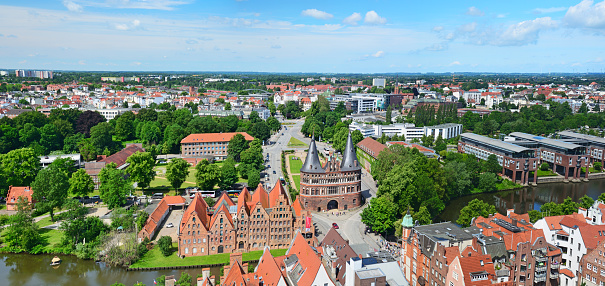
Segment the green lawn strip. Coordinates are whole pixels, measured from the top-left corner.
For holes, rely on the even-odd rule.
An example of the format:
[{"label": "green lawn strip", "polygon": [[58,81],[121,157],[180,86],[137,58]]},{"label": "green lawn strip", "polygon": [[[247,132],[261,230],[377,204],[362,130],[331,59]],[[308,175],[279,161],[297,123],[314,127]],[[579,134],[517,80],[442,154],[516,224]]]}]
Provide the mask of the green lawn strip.
[{"label": "green lawn strip", "polygon": [[300,169],[302,168],[302,163],[303,165],[301,158],[299,158],[296,160],[294,160],[294,156],[290,156],[289,159],[290,168],[290,172],[291,174],[295,174],[300,173]]},{"label": "green lawn strip", "polygon": [[293,137],[291,137],[287,145],[289,147],[307,147],[308,145],[302,141],[297,139]]},{"label": "green lawn strip", "polygon": [[502,182],[496,184],[498,190],[504,190],[509,189],[522,187],[522,185],[515,183],[509,180],[503,179]]},{"label": "green lawn strip", "polygon": [[[48,217],[46,217],[37,222],[37,225],[42,228],[43,227],[54,224],[56,222],[51,222],[51,220],[50,216]],[[58,215],[55,215],[55,219],[56,217]]]},{"label": "green lawn strip", "polygon": [[558,175],[553,172],[554,171],[549,170],[543,171],[539,169],[537,171],[537,177],[543,177],[552,176],[556,176]]},{"label": "green lawn strip", "polygon": [[300,191],[300,175],[292,175],[293,180],[296,187],[296,189]]},{"label": "green lawn strip", "polygon": [[[216,264],[229,264],[229,253],[226,253],[211,255],[188,257],[182,259],[178,256],[176,251],[166,257],[162,255],[158,247],[156,246],[142,257],[139,261],[130,266],[130,268],[150,268],[154,267],[177,266],[207,265]],[[243,261],[251,261],[258,260],[262,255],[263,251],[253,251],[249,253],[244,253],[242,257]],[[286,249],[278,249],[270,251],[273,256],[281,256],[285,254]]]},{"label": "green lawn strip", "polygon": [[61,252],[59,247],[63,236],[63,232],[59,230],[49,229],[40,229],[40,232],[42,239],[46,241],[46,245],[44,248],[44,252],[49,253],[57,252]]}]

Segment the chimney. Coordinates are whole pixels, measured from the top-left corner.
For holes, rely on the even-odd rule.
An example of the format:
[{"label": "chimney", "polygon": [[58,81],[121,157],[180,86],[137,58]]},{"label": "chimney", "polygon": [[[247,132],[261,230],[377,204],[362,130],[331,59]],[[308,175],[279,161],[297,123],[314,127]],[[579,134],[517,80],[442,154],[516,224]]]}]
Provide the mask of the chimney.
[{"label": "chimney", "polygon": [[249,265],[247,262],[243,264],[242,267],[245,273],[248,273],[248,269]]},{"label": "chimney", "polygon": [[240,252],[236,253],[231,253],[230,256],[230,262],[229,266],[232,267],[238,261],[241,266],[243,262],[242,259],[242,253]]},{"label": "chimney", "polygon": [[516,227],[518,223],[517,219],[515,218],[513,218],[512,221],[512,225]]},{"label": "chimney", "polygon": [[514,213],[514,209],[507,209],[507,216],[510,217],[510,214],[513,213]]}]

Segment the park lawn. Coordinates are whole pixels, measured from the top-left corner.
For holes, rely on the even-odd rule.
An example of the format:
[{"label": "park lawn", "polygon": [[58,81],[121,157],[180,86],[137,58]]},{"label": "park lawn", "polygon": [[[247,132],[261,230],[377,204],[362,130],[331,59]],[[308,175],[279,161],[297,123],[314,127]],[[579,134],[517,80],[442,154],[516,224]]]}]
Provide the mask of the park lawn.
[{"label": "park lawn", "polygon": [[[589,168],[590,173],[600,173],[604,171],[602,169],[597,171],[598,170],[596,170],[592,167]],[[581,167],[581,171],[584,173],[586,172],[586,168],[585,167]]]},{"label": "park lawn", "polygon": [[308,145],[302,141],[297,139],[293,137],[292,136],[287,145],[289,147],[307,147]]},{"label": "park lawn", "polygon": [[537,177],[543,177],[552,176],[556,176],[558,175],[551,170],[541,171],[543,170],[538,169],[537,172]]},{"label": "park lawn", "polygon": [[[152,250],[149,251],[138,261],[129,267],[132,268],[144,268],[172,266],[185,266],[200,265],[223,264],[229,264],[229,253],[210,255],[181,258],[177,256],[176,243],[173,243],[173,250],[175,250],[172,254],[166,257],[161,254],[159,247],[155,246]],[[244,253],[242,257],[243,261],[254,261],[259,259],[262,255],[263,251],[253,251],[248,253]],[[275,257],[285,255],[286,249],[278,249],[274,250],[271,250],[271,254]]]},{"label": "park lawn", "polygon": [[[50,225],[54,224],[51,220],[50,216],[45,218],[35,223],[41,228]],[[55,214],[55,219],[57,215],[58,214]]]},{"label": "park lawn", "polygon": [[292,159],[294,158],[294,156],[290,156],[289,159],[290,168],[290,172],[291,174],[295,174],[300,173],[300,169],[301,169],[303,164],[301,158],[299,158],[296,160]]},{"label": "park lawn", "polygon": [[40,232],[42,239],[46,241],[47,245],[45,246],[45,250],[48,252],[54,252],[50,250],[52,250],[59,247],[60,246],[63,235],[63,231],[51,229],[47,229],[43,228],[44,229],[40,229]]},{"label": "park lawn", "polygon": [[292,175],[293,180],[296,187],[296,189],[300,191],[300,175]]}]

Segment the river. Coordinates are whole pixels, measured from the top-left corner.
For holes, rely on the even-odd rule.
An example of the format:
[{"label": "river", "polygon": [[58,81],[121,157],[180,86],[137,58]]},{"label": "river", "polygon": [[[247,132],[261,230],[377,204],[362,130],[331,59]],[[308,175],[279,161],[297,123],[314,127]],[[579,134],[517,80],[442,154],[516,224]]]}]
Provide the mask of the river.
[{"label": "river", "polygon": [[[61,255],[62,261],[61,265],[55,269],[49,265],[54,255],[7,254],[0,254],[0,285],[29,285],[33,286],[44,285],[68,285],[91,286],[108,286],[117,282],[130,286],[138,282],[142,282],[148,285],[153,285],[154,279],[162,275],[175,275],[177,281],[182,271],[189,273],[192,277],[193,284],[194,286],[198,275],[202,273],[202,268],[198,268],[154,271],[127,271],[123,268],[106,266],[102,263],[96,263],[91,260],[81,260],[73,256]],[[220,267],[213,267],[210,274],[215,276],[219,280]]]},{"label": "river", "polygon": [[605,180],[601,179],[586,182],[576,183],[560,183],[540,184],[536,186],[514,190],[492,193],[471,195],[454,199],[449,203],[441,214],[436,218],[435,222],[446,221],[450,221],[455,222],[459,215],[460,210],[472,200],[476,198],[494,205],[500,213],[505,214],[507,209],[514,209],[516,213],[520,214],[525,213],[531,210],[539,210],[544,203],[551,202],[562,203],[565,198],[570,197],[575,201],[578,202],[580,198],[586,195],[596,200],[601,193],[605,192]]}]

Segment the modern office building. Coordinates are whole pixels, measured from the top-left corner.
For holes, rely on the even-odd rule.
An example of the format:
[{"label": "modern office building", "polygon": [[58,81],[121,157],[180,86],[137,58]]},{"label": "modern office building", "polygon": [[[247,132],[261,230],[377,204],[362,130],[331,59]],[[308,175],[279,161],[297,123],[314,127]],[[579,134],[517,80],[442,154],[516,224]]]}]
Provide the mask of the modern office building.
[{"label": "modern office building", "polygon": [[378,138],[384,135],[390,137],[395,135],[399,136],[403,135],[406,140],[422,139],[423,136],[433,136],[435,140],[440,136],[445,140],[456,137],[462,133],[462,124],[449,123],[432,126],[417,127],[412,123],[397,123],[386,125],[365,124],[357,122],[352,122],[349,126],[349,130],[352,131],[359,130],[364,137],[373,137]]},{"label": "modern office building", "polygon": [[471,133],[463,133],[458,144],[458,152],[462,153],[471,154],[482,160],[486,160],[490,155],[494,154],[498,159],[499,164],[503,167],[502,174],[509,177],[515,182],[519,181],[523,184],[530,183],[529,173],[533,172],[533,182],[537,182],[537,168],[539,168],[540,160],[535,154],[536,150],[511,143]]},{"label": "modern office building", "polygon": [[[560,140],[548,138],[520,132],[513,132],[504,140],[514,144],[535,150],[542,162],[547,162],[552,168],[552,170],[563,175],[567,180],[570,176],[574,179],[581,179],[581,168],[589,166],[589,157],[586,153],[586,147],[576,144]],[[584,178],[587,178],[589,172],[584,172]]]},{"label": "modern office building", "polygon": [[586,147],[586,154],[589,155],[590,163],[601,162],[602,165],[605,164],[605,158],[604,154],[605,150],[605,138],[596,136],[578,133],[573,132],[569,131],[563,131],[558,133],[560,140],[567,142],[572,143]]}]

